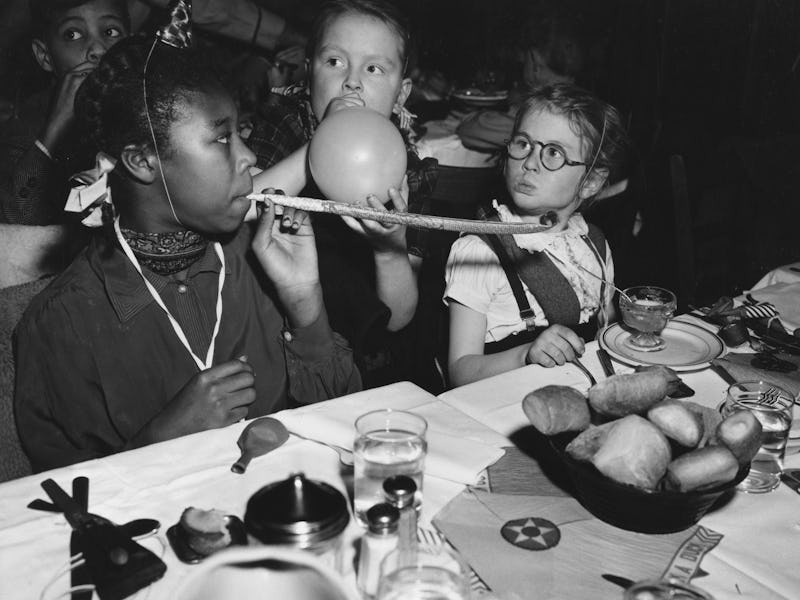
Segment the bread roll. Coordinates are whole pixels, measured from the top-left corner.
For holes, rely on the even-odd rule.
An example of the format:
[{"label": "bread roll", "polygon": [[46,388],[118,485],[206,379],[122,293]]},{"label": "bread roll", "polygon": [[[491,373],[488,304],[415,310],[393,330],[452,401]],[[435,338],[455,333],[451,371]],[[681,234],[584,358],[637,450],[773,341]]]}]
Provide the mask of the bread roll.
[{"label": "bread roll", "polygon": [[667,391],[666,395],[668,396],[674,393],[680,388],[681,380],[677,373],[671,368],[661,365],[648,365],[644,366],[637,366],[634,371],[638,373],[643,372],[654,371],[661,372],[664,376],[668,383]]},{"label": "bread roll", "polygon": [[591,462],[598,449],[602,446],[606,439],[609,432],[615,425],[617,421],[612,421],[599,425],[593,425],[576,436],[566,447],[566,452],[571,456],[577,460]]},{"label": "bread roll", "polygon": [[668,465],[665,480],[665,489],[684,492],[713,487],[733,480],[739,469],[739,464],[733,454],[725,446],[707,446],[687,453],[677,458]]},{"label": "bread roll", "polygon": [[653,406],[665,398],[669,383],[668,375],[662,370],[655,369],[637,373],[613,375],[589,388],[589,402],[592,408],[605,415],[616,417],[621,417],[632,414],[643,414]]},{"label": "bread roll", "polygon": [[590,414],[586,398],[579,392],[571,387],[552,385],[540,388],[526,395],[522,402],[523,409],[531,424],[540,432],[546,435],[552,435],[569,431],[581,431],[590,426]]},{"label": "bread roll", "polygon": [[714,435],[717,428],[721,422],[722,418],[718,410],[706,407],[691,401],[683,401],[683,406],[698,416],[703,421],[703,436],[696,447],[702,447],[706,445]]},{"label": "bread roll", "polygon": [[616,481],[629,484],[646,489],[654,489],[662,478],[671,459],[671,449],[666,438],[657,427],[642,417],[635,415],[630,415],[617,421],[609,431],[604,442],[593,456],[592,463],[601,473]]},{"label": "bread roll", "polygon": [[759,420],[749,411],[744,410],[733,413],[720,422],[715,433],[715,442],[728,448],[741,466],[749,464],[759,450],[761,442],[763,427]]},{"label": "bread roll", "polygon": [[669,438],[686,448],[696,448],[703,437],[704,427],[701,417],[684,406],[682,402],[668,399],[661,402],[647,411],[647,418],[654,424]]}]

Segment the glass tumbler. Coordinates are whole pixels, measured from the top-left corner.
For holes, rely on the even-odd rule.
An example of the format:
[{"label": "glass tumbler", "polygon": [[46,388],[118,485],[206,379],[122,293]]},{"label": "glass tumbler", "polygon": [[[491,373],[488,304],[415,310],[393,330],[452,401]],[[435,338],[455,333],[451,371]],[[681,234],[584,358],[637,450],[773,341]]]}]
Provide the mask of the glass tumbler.
[{"label": "glass tumbler", "polygon": [[464,560],[456,551],[445,545],[420,545],[411,550],[395,550],[388,554],[382,562],[377,596],[377,600],[412,600],[427,599],[448,600],[468,600],[470,596],[469,571]]},{"label": "glass tumbler", "polygon": [[721,412],[724,417],[741,410],[750,411],[759,421],[763,428],[760,448],[751,463],[751,468],[747,477],[738,485],[738,489],[746,492],[757,493],[769,492],[778,487],[783,467],[783,461],[792,419],[794,399],[790,393],[779,387],[763,381],[749,381],[732,384],[729,388]]},{"label": "glass tumbler", "polygon": [[424,464],[427,451],[427,443],[426,439],[427,423],[424,418],[409,412],[390,409],[381,409],[364,414],[355,421],[356,437],[354,444],[354,512],[359,522],[366,527],[366,512],[374,505],[385,501],[383,482],[389,477],[400,475],[410,476],[415,482],[417,487],[414,503],[418,512],[421,506]]}]

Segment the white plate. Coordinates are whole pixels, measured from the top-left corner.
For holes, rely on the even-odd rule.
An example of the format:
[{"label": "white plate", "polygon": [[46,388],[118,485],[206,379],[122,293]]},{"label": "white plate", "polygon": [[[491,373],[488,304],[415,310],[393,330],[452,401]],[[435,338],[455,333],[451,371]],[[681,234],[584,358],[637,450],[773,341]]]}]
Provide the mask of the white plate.
[{"label": "white plate", "polygon": [[508,91],[503,91],[492,93],[468,92],[464,90],[453,92],[452,97],[465,103],[470,105],[481,106],[485,106],[497,104],[508,99]]},{"label": "white plate", "polygon": [[641,352],[630,347],[624,342],[631,336],[631,332],[618,323],[608,326],[599,333],[598,340],[601,346],[607,350],[612,357],[623,363],[634,366],[639,365],[664,365],[676,371],[685,371],[698,370],[706,367],[712,359],[721,356],[724,350],[724,343],[717,335],[697,325],[677,320],[671,320],[660,336],[667,342],[661,350],[650,352]]}]

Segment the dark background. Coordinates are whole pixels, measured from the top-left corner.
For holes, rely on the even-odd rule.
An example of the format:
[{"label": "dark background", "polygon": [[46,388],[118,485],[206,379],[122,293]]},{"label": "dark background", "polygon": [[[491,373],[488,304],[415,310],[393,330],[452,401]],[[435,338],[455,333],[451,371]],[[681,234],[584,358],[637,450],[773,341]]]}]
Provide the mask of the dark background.
[{"label": "dark background", "polygon": [[[643,229],[635,239],[609,233],[618,243],[613,247],[619,284],[656,283],[676,289],[682,305],[711,302],[721,295],[733,295],[754,284],[765,272],[783,263],[800,260],[800,195],[793,181],[800,172],[800,88],[798,77],[800,54],[800,3],[793,0],[600,0],[596,1],[438,0],[404,1],[416,21],[420,67],[442,69],[460,85],[467,85],[480,68],[500,71],[509,64],[508,42],[513,40],[526,16],[555,14],[572,21],[583,35],[588,52],[588,72],[581,83],[624,112],[636,150],[631,169],[631,188],[619,206],[618,219],[627,227],[626,211],[633,202],[644,218]],[[682,172],[689,195],[677,201],[673,189]],[[603,224],[613,229],[614,223],[605,215]],[[671,171],[671,163],[683,168]]]},{"label": "dark background", "polygon": [[[793,184],[800,162],[800,1],[788,0],[394,0],[410,15],[417,44],[413,65],[423,72],[440,71],[456,87],[469,85],[491,69],[501,84],[510,85],[521,67],[513,48],[527,19],[555,15],[569,21],[582,36],[587,52],[587,67],[580,83],[623,111],[636,149],[630,167],[630,188],[623,198],[607,202],[599,219],[612,241],[619,284],[654,283],[676,289],[682,304],[709,302],[724,294],[735,294],[755,283],[770,268],[800,259],[800,195]],[[9,97],[27,93],[47,82],[33,62],[26,42],[19,44],[0,82],[0,96]],[[302,26],[308,23],[319,0],[258,0]],[[630,218],[637,210],[644,219],[640,235],[630,236]],[[673,188],[679,175],[685,176],[687,196],[677,203]]]}]

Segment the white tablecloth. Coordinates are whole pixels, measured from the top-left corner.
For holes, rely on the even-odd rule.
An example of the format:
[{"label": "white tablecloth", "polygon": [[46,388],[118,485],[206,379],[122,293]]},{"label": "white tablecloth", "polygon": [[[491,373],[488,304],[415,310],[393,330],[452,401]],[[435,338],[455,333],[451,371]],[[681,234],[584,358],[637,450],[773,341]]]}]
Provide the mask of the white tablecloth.
[{"label": "white tablecloth", "polygon": [[[713,595],[716,600],[740,600],[744,598],[775,598],[800,599],[800,495],[782,485],[772,493],[750,495],[738,491],[730,503],[703,518],[700,523],[724,535],[723,541],[703,560],[702,568],[710,573],[695,583]],[[550,384],[571,385],[582,391],[588,387],[587,377],[572,365],[551,369],[533,365],[451,390],[441,395],[440,399],[507,436],[529,424],[521,408],[521,401],[527,393],[539,387]],[[712,371],[706,370],[680,374],[684,381],[697,392],[690,400],[715,408],[724,398],[727,384]],[[604,376],[596,355],[597,342],[589,342],[582,360],[599,382]],[[786,468],[800,468],[800,446],[792,445],[787,449]],[[619,372],[625,371],[627,367],[614,363]]]},{"label": "white tablecloth", "polygon": [[[0,484],[0,597],[5,598],[40,598],[55,598],[68,588],[69,576],[60,576],[47,591],[46,586],[67,563],[70,529],[61,515],[30,510],[25,507],[32,499],[46,497],[39,483],[50,476],[68,491],[72,478],[81,474],[90,477],[90,509],[119,523],[142,517],[159,518],[163,527],[157,538],[142,542],[162,556],[168,567],[165,578],[135,596],[136,600],[167,599],[194,567],[180,562],[165,545],[165,529],[177,521],[184,507],[216,508],[243,517],[248,498],[261,487],[298,471],[344,490],[337,453],[316,443],[293,438],[275,452],[253,460],[244,476],[231,473],[230,466],[238,456],[237,440],[245,422],[222,429],[204,432],[112,456]],[[710,574],[702,578],[702,586],[718,600],[739,600],[743,598],[800,598],[800,497],[784,485],[772,493],[752,496],[738,493],[729,504],[704,518],[701,523],[725,535],[724,540],[704,560],[701,567]],[[297,411],[321,411],[339,408],[345,412],[390,407],[423,411],[431,421],[451,420],[456,433],[466,439],[483,440],[487,445],[502,446],[507,436],[528,423],[519,405],[526,392],[549,383],[571,385],[582,391],[589,385],[585,376],[572,365],[551,369],[532,366],[446,392],[438,399],[409,383],[398,383]],[[463,489],[461,484],[425,475],[422,525],[428,525],[433,515]],[[683,374],[684,380],[698,392],[693,400],[714,407],[722,398],[726,384],[709,370]],[[582,361],[600,380],[603,376],[591,342]],[[800,467],[800,457],[795,446],[787,455],[787,467]],[[353,522],[345,535],[352,542],[361,532]],[[620,593],[608,598],[618,600]]]},{"label": "white tablecloth", "polygon": [[460,138],[455,132],[463,114],[452,114],[442,120],[425,122],[426,132],[416,143],[418,153],[421,158],[430,157],[436,158],[440,164],[449,166],[482,168],[492,166],[497,163],[497,156],[491,153],[472,150],[464,146]]},{"label": "white tablecloth", "polygon": [[[230,467],[240,454],[236,442],[246,423],[242,422],[223,429],[212,430],[0,484],[0,598],[38,599],[50,581],[67,566],[70,529],[62,515],[26,509],[27,503],[36,498],[48,499],[39,483],[50,477],[69,493],[72,479],[80,475],[89,477],[89,510],[119,523],[143,517],[159,519],[163,527],[156,538],[141,542],[162,557],[168,566],[165,578],[135,596],[135,600],[169,599],[181,581],[194,567],[179,561],[166,543],[166,529],[177,521],[185,507],[215,508],[243,518],[248,498],[265,484],[284,479],[293,472],[302,471],[307,477],[327,482],[345,493],[337,452],[314,442],[291,437],[285,445],[267,455],[253,459],[244,475],[232,474]],[[302,414],[330,410],[335,413],[356,415],[378,408],[410,409],[424,415],[432,422],[451,422],[456,433],[465,439],[484,440],[487,445],[502,446],[503,437],[410,383],[404,382],[345,397],[325,403],[275,414],[279,419],[289,413]],[[421,525],[429,527],[432,516],[462,490],[464,485],[426,475],[424,479],[424,499]],[[69,588],[69,575],[61,575],[43,597],[56,598]],[[363,532],[352,520],[345,537],[351,542]],[[347,543],[346,565],[352,565],[353,543]],[[348,579],[351,585],[354,581],[351,568]]]}]

